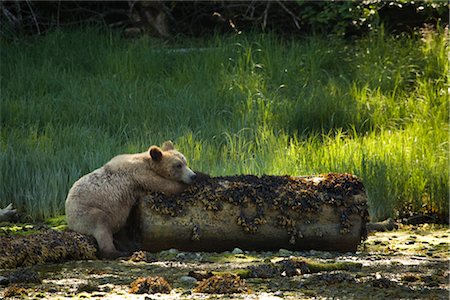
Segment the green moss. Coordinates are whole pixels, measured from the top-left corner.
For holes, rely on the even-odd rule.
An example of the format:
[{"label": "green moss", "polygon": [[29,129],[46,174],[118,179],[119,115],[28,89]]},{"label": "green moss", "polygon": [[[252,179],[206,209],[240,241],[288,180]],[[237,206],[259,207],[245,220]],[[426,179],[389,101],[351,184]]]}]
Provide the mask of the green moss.
[{"label": "green moss", "polygon": [[[225,272],[212,272],[216,275],[222,275],[226,273],[231,273],[239,276],[239,277],[244,279],[249,278],[270,278],[279,277],[283,272],[288,276],[293,276],[303,274],[334,271],[338,270],[355,271],[360,270],[362,266],[362,263],[348,262],[339,262],[325,263],[297,258],[283,260],[275,264],[270,263],[255,266],[255,265],[242,269],[237,269]],[[298,269],[298,271],[293,271],[294,269]]]},{"label": "green moss", "polygon": [[[40,229],[37,229],[36,224],[26,223],[22,223],[0,222],[0,236],[15,235],[23,236],[38,233],[39,233]],[[62,231],[67,229],[67,223],[64,215],[55,217],[48,219],[44,221],[44,225],[56,230]]]},{"label": "green moss", "polygon": [[311,273],[315,273],[324,271],[329,272],[329,271],[342,270],[352,271],[361,269],[362,265],[362,263],[350,262],[343,262],[325,263],[309,261],[306,261],[308,267]]},{"label": "green moss", "polygon": [[215,275],[233,274],[238,276],[242,279],[245,279],[250,277],[251,273],[252,272],[248,269],[237,269],[233,270],[224,272],[211,272]]},{"label": "green moss", "polygon": [[261,258],[259,258],[255,256],[240,254],[222,253],[216,253],[209,256],[205,257],[205,260],[210,262],[219,263],[237,263],[252,262],[261,261]]},{"label": "green moss", "polygon": [[17,223],[3,222],[1,223],[0,224],[0,236],[14,235],[18,235],[21,236],[33,234],[38,232],[39,231],[35,229],[34,225],[27,223]]},{"label": "green moss", "polygon": [[61,231],[67,229],[67,224],[65,215],[61,215],[61,216],[54,217],[46,220],[44,223],[52,228],[56,230],[60,230]]}]

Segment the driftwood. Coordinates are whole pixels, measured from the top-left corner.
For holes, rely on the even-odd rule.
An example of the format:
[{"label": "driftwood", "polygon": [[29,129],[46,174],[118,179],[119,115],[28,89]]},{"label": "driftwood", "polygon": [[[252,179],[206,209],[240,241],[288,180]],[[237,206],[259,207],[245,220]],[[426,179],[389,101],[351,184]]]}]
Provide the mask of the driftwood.
[{"label": "driftwood", "polygon": [[11,202],[8,206],[3,209],[0,209],[0,222],[9,221],[13,220],[17,215],[17,213],[15,209],[14,210]]},{"label": "driftwood", "polygon": [[368,220],[367,199],[362,182],[352,175],[332,173],[314,177],[267,176],[243,176],[215,177],[201,176],[200,180],[180,195],[169,197],[156,193],[149,194],[141,200],[130,218],[133,224],[127,228],[132,228],[141,235],[136,238],[143,250],[156,251],[172,248],[189,251],[224,251],[237,247],[247,250],[273,250],[281,248],[293,250],[306,250],[310,249],[347,252],[355,251],[361,240],[367,238],[366,224]]},{"label": "driftwood", "polygon": [[377,232],[391,231],[398,228],[398,224],[391,218],[386,219],[386,220],[379,222],[368,223],[367,226],[367,231],[370,232]]}]

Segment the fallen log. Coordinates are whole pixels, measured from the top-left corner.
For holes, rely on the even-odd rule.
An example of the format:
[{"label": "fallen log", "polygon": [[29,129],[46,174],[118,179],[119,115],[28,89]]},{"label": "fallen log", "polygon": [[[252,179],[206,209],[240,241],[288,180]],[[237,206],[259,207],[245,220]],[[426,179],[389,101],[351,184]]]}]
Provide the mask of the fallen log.
[{"label": "fallen log", "polygon": [[141,234],[137,239],[142,250],[157,251],[172,248],[187,251],[225,251],[236,247],[247,250],[273,250],[283,248],[291,250],[307,250],[311,249],[329,251],[354,252],[361,241],[367,237],[366,224],[368,220],[367,199],[362,182],[354,175],[330,173],[326,175],[302,177],[278,176],[265,176],[259,177],[248,175],[221,177],[210,177],[202,174],[198,181],[181,194],[169,197],[159,193],[152,193],[144,197],[139,202],[130,219],[135,223],[131,226]]}]

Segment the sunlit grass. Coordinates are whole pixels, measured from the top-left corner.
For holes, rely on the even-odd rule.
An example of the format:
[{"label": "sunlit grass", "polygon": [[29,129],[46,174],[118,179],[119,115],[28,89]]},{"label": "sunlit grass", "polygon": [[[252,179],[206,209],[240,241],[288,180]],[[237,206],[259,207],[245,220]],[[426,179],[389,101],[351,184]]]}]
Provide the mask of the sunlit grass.
[{"label": "sunlit grass", "polygon": [[[204,40],[183,40],[164,42],[147,38],[127,41],[116,34],[84,29],[75,31],[57,31],[41,37],[32,37],[19,42],[1,42],[0,207],[12,202],[32,218],[46,218],[63,213],[65,196],[73,182],[82,175],[100,166],[118,153],[144,151],[149,146],[171,138],[187,156],[193,168],[213,175],[250,174],[302,175],[330,172],[349,172],[361,176],[368,191],[371,215],[378,220],[404,211],[448,214],[448,110],[448,48],[443,30],[424,32],[422,36],[393,38],[380,32],[353,42],[330,38],[314,37],[302,39],[283,40],[271,34],[208,38]],[[178,47],[201,47],[201,50],[169,51]]]}]

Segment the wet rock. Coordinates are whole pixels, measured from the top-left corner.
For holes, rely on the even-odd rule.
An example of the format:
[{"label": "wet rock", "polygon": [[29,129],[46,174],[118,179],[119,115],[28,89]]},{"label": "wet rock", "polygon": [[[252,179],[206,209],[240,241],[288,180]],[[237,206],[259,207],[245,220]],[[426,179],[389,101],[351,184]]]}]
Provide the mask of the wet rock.
[{"label": "wet rock", "polygon": [[271,278],[282,275],[280,269],[277,265],[270,263],[267,264],[263,264],[249,267],[250,272],[249,277],[252,278]]},{"label": "wet rock", "polygon": [[87,282],[89,283],[83,283],[79,285],[76,291],[78,293],[87,292],[85,293],[99,292],[102,290],[95,284],[91,282]]},{"label": "wet rock", "polygon": [[318,274],[314,277],[318,280],[326,282],[328,284],[336,284],[344,282],[351,283],[357,282],[356,281],[354,277],[354,276],[348,273],[342,272],[330,272],[328,273]]},{"label": "wet rock", "polygon": [[414,274],[406,274],[402,276],[401,280],[404,282],[416,282],[420,280],[420,277],[418,275]]},{"label": "wet rock", "polygon": [[40,276],[39,273],[32,269],[23,269],[21,268],[17,270],[12,272],[10,272],[5,274],[8,279],[10,283],[41,283],[42,281]]},{"label": "wet rock", "polygon": [[232,252],[230,253],[235,254],[242,254],[245,252],[239,248],[234,248]]},{"label": "wet rock", "polygon": [[181,260],[179,261],[194,260],[200,260],[202,259],[202,255],[201,253],[191,252],[181,252],[176,255],[176,259]]},{"label": "wet rock", "polygon": [[157,258],[159,260],[172,260],[176,259],[178,254],[179,254],[178,250],[174,249],[169,249],[171,250],[165,250],[158,253]]},{"label": "wet rock", "polygon": [[311,256],[323,258],[332,258],[334,256],[331,252],[327,251],[323,251],[311,250],[307,253]]},{"label": "wet rock", "polygon": [[203,280],[211,277],[214,276],[212,272],[208,271],[190,271],[188,274],[188,276],[192,277],[199,281],[201,281]]},{"label": "wet rock", "polygon": [[197,279],[193,277],[189,276],[181,276],[180,278],[180,282],[184,285],[190,286],[194,286],[197,282]]},{"label": "wet rock", "polygon": [[171,254],[177,254],[180,252],[176,249],[172,248],[168,250],[168,253]]},{"label": "wet rock", "polygon": [[274,294],[275,297],[284,297],[284,293],[281,291],[276,291]]},{"label": "wet rock", "polygon": [[129,293],[138,294],[143,294],[147,293],[151,294],[156,293],[165,293],[165,294],[169,293],[172,289],[171,285],[162,277],[158,276],[151,276],[143,278],[143,277],[137,279],[130,284],[130,288]]},{"label": "wet rock", "polygon": [[372,286],[378,288],[389,288],[396,285],[395,282],[394,282],[387,278],[383,277],[377,276],[377,278],[373,279],[371,283]]},{"label": "wet rock", "polygon": [[195,292],[213,294],[224,294],[241,293],[245,293],[249,292],[249,289],[245,282],[236,275],[232,274],[224,274],[222,275],[215,275],[198,283],[198,286],[194,290]]},{"label": "wet rock", "polygon": [[0,285],[8,285],[9,283],[9,279],[8,277],[0,276]]},{"label": "wet rock", "polygon": [[288,257],[292,255],[293,253],[292,251],[284,249],[279,249],[278,253],[277,254],[282,257]]},{"label": "wet rock", "polygon": [[311,272],[308,266],[307,262],[301,259],[287,259],[276,263],[281,266],[282,271],[281,275],[284,276],[290,277],[299,275],[303,274],[307,274]]}]

